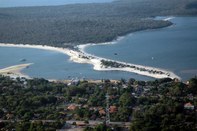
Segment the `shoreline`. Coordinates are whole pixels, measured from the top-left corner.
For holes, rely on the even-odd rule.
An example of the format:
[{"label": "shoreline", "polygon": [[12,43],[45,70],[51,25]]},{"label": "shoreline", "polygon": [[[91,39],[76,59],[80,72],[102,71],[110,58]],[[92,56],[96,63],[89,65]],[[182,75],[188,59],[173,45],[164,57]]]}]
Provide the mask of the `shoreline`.
[{"label": "shoreline", "polygon": [[[78,63],[82,63],[89,64],[93,65],[93,69],[99,71],[123,71],[127,72],[136,73],[136,74],[150,77],[158,79],[165,78],[177,79],[181,80],[181,78],[174,73],[168,70],[159,68],[142,65],[135,64],[118,61],[104,58],[96,56],[92,54],[85,52],[85,48],[96,45],[106,45],[117,44],[118,42],[119,41],[123,39],[127,36],[132,35],[132,33],[129,33],[128,35],[116,37],[118,38],[114,40],[109,42],[97,43],[90,43],[78,45],[73,48],[76,48],[78,50],[75,50],[67,48],[59,47],[55,47],[44,45],[16,44],[4,43],[0,43],[0,47],[9,47],[26,48],[30,48],[46,50],[59,52],[69,56],[70,57],[69,60]],[[120,65],[119,67],[114,67],[103,65],[103,61],[110,63],[108,62],[114,63]],[[174,16],[171,16],[167,17],[161,17],[163,21],[168,21],[174,18]],[[18,72],[17,71],[17,75],[22,76],[26,76],[24,77],[30,78],[29,76],[25,75],[20,72],[22,69]]]},{"label": "shoreline", "polygon": [[[66,48],[55,47],[43,45],[36,45],[20,44],[16,44],[0,43],[0,46],[3,47],[11,47],[26,48],[30,48],[47,50],[59,52],[64,54],[70,56],[70,60],[77,63],[84,63],[93,65],[93,69],[99,71],[124,71],[134,73],[141,75],[150,77],[158,79],[164,78],[168,78],[175,79],[175,78],[180,80],[181,78],[172,72],[162,69],[158,68],[140,65],[129,63],[111,60],[109,59],[99,57],[86,53],[84,50],[87,46],[93,45],[91,44],[78,45],[78,47],[79,51]],[[103,65],[102,60],[104,61],[108,61],[115,62],[124,66],[126,67],[112,67]],[[120,37],[120,38],[116,40],[111,42],[101,43],[102,44],[107,44],[116,43],[116,42],[125,37]],[[161,72],[159,73],[153,73],[155,72]]]},{"label": "shoreline", "polygon": [[[141,75],[150,77],[158,79],[164,78],[168,78],[175,79],[175,78],[181,80],[181,78],[174,73],[170,71],[164,69],[153,67],[141,65],[135,64],[124,62],[119,61],[115,60],[112,60],[99,57],[96,56],[85,52],[85,48],[89,47],[90,46],[94,46],[95,44],[86,44],[82,45],[79,45],[77,46],[80,51],[85,54],[89,56],[90,57],[92,56],[96,58],[101,60],[101,59],[106,61],[115,62],[125,65],[134,66],[138,68],[143,68],[148,70],[152,70],[164,72],[164,74],[153,74],[148,72],[150,71],[143,71],[137,70],[134,68],[125,67],[123,68],[112,68],[114,67],[106,68],[102,68],[102,64],[100,68],[96,68],[95,70],[106,71],[123,71],[135,73]],[[121,39],[118,39],[112,42],[110,42],[114,44],[119,41]],[[106,43],[97,44],[98,45],[106,45],[111,43],[108,42]]]},{"label": "shoreline", "polygon": [[29,79],[31,78],[27,75],[21,72],[23,69],[27,68],[33,64],[34,63],[26,63],[28,64],[23,64],[15,65],[0,69],[0,75],[12,77],[11,78],[23,77]]}]

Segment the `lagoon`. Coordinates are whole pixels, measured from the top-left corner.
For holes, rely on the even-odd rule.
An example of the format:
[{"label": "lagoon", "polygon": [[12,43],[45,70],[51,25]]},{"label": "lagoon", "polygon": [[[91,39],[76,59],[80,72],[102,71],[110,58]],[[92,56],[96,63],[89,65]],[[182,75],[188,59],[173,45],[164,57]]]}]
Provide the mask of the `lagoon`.
[{"label": "lagoon", "polygon": [[[23,70],[22,72],[32,77],[40,78],[61,80],[77,78],[82,79],[82,78],[89,79],[95,79],[93,80],[102,79],[112,79],[119,80],[122,78],[135,78],[138,80],[151,80],[154,78],[151,78],[127,72],[111,71],[95,71],[93,70],[93,66],[88,64],[80,64],[70,61],[68,56],[64,54],[54,51],[49,51],[45,50],[28,48],[6,47],[0,47],[0,68],[4,68],[9,66],[28,63],[35,63],[28,68]],[[27,61],[20,61],[24,59]]]}]

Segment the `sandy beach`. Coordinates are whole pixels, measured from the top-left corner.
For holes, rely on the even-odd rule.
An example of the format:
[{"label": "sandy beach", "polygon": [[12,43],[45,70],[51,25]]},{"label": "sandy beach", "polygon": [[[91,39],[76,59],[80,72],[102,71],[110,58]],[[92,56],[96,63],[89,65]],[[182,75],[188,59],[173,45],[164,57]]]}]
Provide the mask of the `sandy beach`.
[{"label": "sandy beach", "polygon": [[[87,46],[92,46],[96,44],[84,44],[86,45],[81,45],[77,46],[80,51],[89,56],[93,56],[94,57],[98,60],[104,59],[103,60],[116,62],[126,65],[135,66],[140,68],[144,68],[148,70],[152,70],[161,71],[165,73],[163,74],[154,74],[147,72],[149,71],[144,71],[136,70],[132,68],[124,67],[126,68],[102,68],[101,63],[98,62],[98,63],[96,67],[95,65],[94,68],[96,70],[106,71],[110,70],[117,71],[123,71],[130,72],[142,75],[151,77],[156,78],[172,78],[172,79],[176,78],[180,80],[181,78],[172,72],[167,70],[153,67],[146,66],[129,63],[126,63],[124,62],[111,60],[103,58],[98,57],[91,54],[89,54],[85,52],[85,48],[89,47]],[[104,43],[107,44],[111,44],[109,43]],[[115,42],[114,40],[113,44]],[[97,66],[99,65],[100,63],[100,66]],[[103,44],[102,42],[101,44]]]},{"label": "sandy beach", "polygon": [[27,68],[34,63],[26,63],[28,64],[24,64],[16,65],[12,66],[1,69],[0,70],[0,74],[6,76],[10,76],[11,78],[24,77],[29,79],[30,77],[28,75],[24,74],[21,72],[23,69]]},{"label": "sandy beach", "polygon": [[[33,48],[47,50],[60,52],[69,56],[70,56],[70,60],[79,63],[85,63],[92,64],[94,69],[94,70],[103,71],[124,71],[134,73],[141,75],[147,76],[155,78],[166,78],[168,77],[173,79],[175,78],[179,79],[181,78],[172,72],[162,69],[151,67],[139,65],[117,61],[112,60],[99,57],[87,53],[83,50],[89,46],[92,46],[92,44],[81,45],[77,46],[78,50],[73,50],[66,48],[55,47],[40,45],[31,45],[25,44],[27,45],[21,44],[9,44],[1,43],[0,46],[5,47],[12,47],[29,48]],[[116,62],[123,65],[135,66],[137,68],[123,67],[116,68],[112,67],[107,67],[103,65],[102,64],[101,60],[110,61]],[[162,74],[154,73],[149,72],[151,71],[155,71],[162,72]],[[115,41],[111,42],[105,43],[100,43],[103,44],[111,44],[115,42]],[[144,71],[138,69],[143,69],[141,68],[145,69],[145,71]]]}]

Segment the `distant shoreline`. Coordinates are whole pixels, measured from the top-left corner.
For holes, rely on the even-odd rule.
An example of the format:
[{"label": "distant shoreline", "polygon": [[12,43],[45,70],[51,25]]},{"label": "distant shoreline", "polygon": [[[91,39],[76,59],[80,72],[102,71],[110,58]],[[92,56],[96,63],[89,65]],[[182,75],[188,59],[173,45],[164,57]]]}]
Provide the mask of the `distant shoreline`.
[{"label": "distant shoreline", "polygon": [[94,0],[93,2],[87,1],[87,3],[85,2],[81,2],[77,1],[73,2],[69,1],[70,2],[65,2],[61,0],[56,1],[56,3],[50,2],[47,3],[42,1],[40,2],[39,0],[35,1],[32,4],[32,1],[26,3],[20,4],[22,3],[15,3],[15,5],[13,4],[9,4],[14,2],[12,0],[7,3],[6,2],[2,3],[2,6],[1,4],[0,8],[17,8],[32,7],[44,7],[59,6],[71,5],[84,4],[93,4],[97,3],[95,4],[104,3],[110,3],[114,1],[115,0],[101,1],[102,2],[96,1]]},{"label": "distant shoreline", "polygon": [[[83,45],[81,46],[83,47],[78,46],[79,50],[79,51],[66,48],[54,47],[41,45],[15,44],[11,44],[1,43],[0,46],[3,47],[10,47],[29,48],[41,49],[45,50],[56,51],[67,55],[70,56],[70,60],[75,62],[78,63],[82,63],[91,64],[95,67],[93,67],[94,70],[103,71],[124,71],[134,73],[145,76],[156,78],[158,79],[163,78],[169,78],[173,79],[178,78],[176,79],[181,79],[181,78],[172,72],[162,69],[151,67],[139,65],[128,63],[117,61],[112,60],[99,57],[86,53],[83,49],[91,44]],[[119,68],[111,67],[107,67],[102,64],[101,60],[107,61],[111,61],[116,62],[122,65],[128,66],[130,67],[117,67]],[[157,74],[149,72],[152,71],[162,72],[162,74],[156,73]],[[107,43],[102,43],[105,44]],[[134,66],[135,68],[132,67]],[[144,70],[141,70],[142,69]]]}]

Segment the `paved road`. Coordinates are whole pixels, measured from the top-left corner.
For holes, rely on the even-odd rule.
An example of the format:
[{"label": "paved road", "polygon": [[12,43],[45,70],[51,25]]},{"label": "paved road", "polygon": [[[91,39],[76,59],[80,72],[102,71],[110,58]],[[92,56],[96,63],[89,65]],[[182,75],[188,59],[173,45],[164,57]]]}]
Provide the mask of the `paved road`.
[{"label": "paved road", "polygon": [[[120,126],[129,127],[130,126],[130,122],[111,122],[108,124],[112,125],[116,125]],[[90,122],[86,125],[94,126],[95,125],[101,124],[104,122],[102,121],[91,121],[91,120],[87,122]],[[73,122],[76,122],[76,124],[83,124],[81,125],[85,124],[84,121],[79,121],[69,120],[71,121],[66,121],[66,123],[71,124],[73,124]]]},{"label": "paved road", "polygon": [[[129,127],[130,126],[130,122],[111,122],[108,124],[112,125],[116,125],[120,126]],[[102,121],[93,121],[91,120],[87,122],[90,122],[86,125],[92,126],[99,125],[97,124],[101,124],[104,122]],[[84,121],[80,121],[70,120],[71,121],[67,121],[65,122],[72,125],[75,121],[77,125],[85,125]],[[41,121],[45,123],[53,123],[57,121],[54,120],[29,120],[32,122]],[[1,120],[0,118],[0,122],[12,122],[12,123],[16,122],[20,122],[23,120]]]}]

